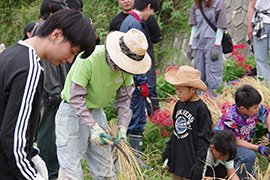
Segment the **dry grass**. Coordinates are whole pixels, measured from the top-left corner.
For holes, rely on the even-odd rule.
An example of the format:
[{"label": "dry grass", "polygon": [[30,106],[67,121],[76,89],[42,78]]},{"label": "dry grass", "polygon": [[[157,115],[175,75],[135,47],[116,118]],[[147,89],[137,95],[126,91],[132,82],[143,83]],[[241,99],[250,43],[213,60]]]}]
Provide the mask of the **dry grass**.
[{"label": "dry grass", "polygon": [[269,86],[267,86],[262,82],[261,82],[255,78],[250,76],[248,76],[241,79],[232,86],[225,86],[222,91],[223,91],[222,94],[216,97],[211,96],[207,94],[202,94],[201,98],[207,105],[209,110],[210,110],[212,118],[214,125],[216,125],[219,121],[222,115],[222,111],[227,109],[227,107],[228,107],[234,103],[234,96],[237,88],[245,84],[248,84],[252,86],[256,89],[258,90],[262,97],[262,104],[264,105],[268,105],[265,107],[270,107],[270,90]]},{"label": "dry grass", "polygon": [[[210,96],[207,94],[202,95],[201,98],[207,105],[212,117],[214,127],[217,123],[218,123],[221,117],[223,112],[231,105],[234,103],[234,96],[237,88],[245,84],[248,84],[252,86],[256,89],[258,90],[262,97],[262,104],[267,108],[269,107],[270,103],[270,89],[268,85],[266,85],[255,78],[248,76],[250,77],[245,77],[243,78],[232,86],[227,86],[223,88],[223,90],[222,94],[214,98],[215,97]],[[255,168],[256,172],[257,180],[263,180],[270,179],[270,169],[269,160],[265,157],[261,156],[263,155],[258,154],[258,158],[256,158]],[[256,144],[264,146],[269,145],[269,141],[268,137],[264,136],[259,140]],[[242,166],[240,170],[241,171],[246,171],[245,166]],[[249,174],[247,175],[250,176],[245,179],[255,179]],[[206,177],[207,180],[214,179],[216,179],[212,177]]]},{"label": "dry grass", "polygon": [[[118,146],[123,150],[126,155],[126,156],[119,150],[116,148],[113,149],[113,157],[116,162],[115,168],[117,172],[118,179],[125,180],[135,180],[139,179],[144,180],[144,177],[140,167],[137,161],[137,159],[134,153],[136,151],[135,150],[131,148],[131,147],[121,140],[120,140]],[[112,119],[110,122],[110,127],[108,127],[110,133],[112,137],[117,137],[117,132],[118,128],[116,124]]]}]

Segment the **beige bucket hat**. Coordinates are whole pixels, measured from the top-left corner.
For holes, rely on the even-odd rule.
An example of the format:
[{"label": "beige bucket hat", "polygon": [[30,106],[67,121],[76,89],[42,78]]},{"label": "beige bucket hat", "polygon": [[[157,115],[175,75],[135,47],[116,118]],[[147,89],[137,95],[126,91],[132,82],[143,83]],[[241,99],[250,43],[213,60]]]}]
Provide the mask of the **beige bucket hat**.
[{"label": "beige bucket hat", "polygon": [[197,88],[202,91],[207,91],[207,87],[203,81],[201,81],[201,73],[200,71],[193,68],[194,67],[186,66],[182,66],[178,69],[173,69],[167,72],[165,76],[166,81],[173,85],[186,86],[193,87]]},{"label": "beige bucket hat", "polygon": [[148,48],[148,43],[144,33],[137,29],[130,29],[129,31],[125,33],[118,31],[114,31],[108,34],[106,38],[105,43],[106,49],[110,58],[118,67],[127,72],[131,74],[138,75],[144,74],[148,72],[150,70],[151,66],[151,59],[147,52],[146,52]]}]

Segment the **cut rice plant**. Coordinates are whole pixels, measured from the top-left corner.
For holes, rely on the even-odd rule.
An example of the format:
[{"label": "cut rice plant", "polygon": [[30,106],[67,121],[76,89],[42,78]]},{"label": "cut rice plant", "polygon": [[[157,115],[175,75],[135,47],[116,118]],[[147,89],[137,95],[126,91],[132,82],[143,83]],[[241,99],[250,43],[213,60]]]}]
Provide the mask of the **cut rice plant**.
[{"label": "cut rice plant", "polygon": [[213,122],[213,125],[216,125],[219,121],[222,115],[227,109],[229,106],[235,103],[234,98],[235,93],[237,89],[238,88],[245,84],[248,84],[252,86],[256,89],[258,90],[262,97],[262,101],[261,104],[265,106],[268,110],[270,110],[269,105],[270,107],[270,89],[268,85],[254,77],[248,76],[247,76],[237,81],[232,85],[223,86],[222,93],[216,97],[213,96],[206,93],[201,96],[201,98],[206,104],[211,114]]},{"label": "cut rice plant", "polygon": [[[109,143],[114,147],[112,152],[115,164],[116,173],[119,180],[120,179],[135,180],[139,179],[144,180],[143,174],[139,165],[137,159],[135,155],[137,152],[124,142],[121,139],[118,144],[115,142],[107,142]],[[117,138],[117,134],[118,128],[116,122],[112,120],[110,122],[110,126],[108,127],[111,137],[116,138]]]}]

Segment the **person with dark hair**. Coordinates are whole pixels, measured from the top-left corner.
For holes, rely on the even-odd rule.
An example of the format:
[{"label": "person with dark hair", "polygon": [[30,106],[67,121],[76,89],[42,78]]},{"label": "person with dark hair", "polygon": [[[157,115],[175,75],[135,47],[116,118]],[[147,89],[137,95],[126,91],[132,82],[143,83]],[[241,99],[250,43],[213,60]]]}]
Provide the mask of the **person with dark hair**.
[{"label": "person with dark hair", "polygon": [[253,165],[255,161],[256,155],[255,151],[260,153],[265,156],[269,156],[269,151],[270,149],[266,146],[260,146],[250,143],[254,135],[257,124],[259,122],[265,123],[267,127],[270,136],[270,118],[268,110],[264,107],[261,103],[262,98],[259,92],[252,86],[247,84],[238,88],[235,94],[235,104],[231,105],[227,110],[222,116],[221,119],[215,127],[216,130],[220,130],[229,129],[234,133],[236,137],[237,151],[237,155],[235,159],[235,168],[239,170],[237,170],[237,174],[240,179],[248,177],[245,170],[241,172],[241,167],[244,163],[246,171],[253,176],[256,180],[256,176]]},{"label": "person with dark hair", "polygon": [[82,0],[66,0],[66,2],[69,8],[71,9],[75,9],[82,12],[83,10],[83,4]]},{"label": "person with dark hair", "polygon": [[203,176],[203,172],[207,154],[207,150],[210,146],[209,139],[209,135],[211,131],[212,124],[211,115],[205,103],[200,98],[197,93],[197,90],[205,91],[208,89],[201,79],[201,72],[189,66],[182,66],[178,69],[172,69],[166,73],[165,78],[167,82],[175,86],[176,92],[179,99],[176,103],[173,111],[172,118],[174,122],[174,128],[165,150],[162,155],[163,162],[168,159],[169,172],[172,173],[172,180],[185,180],[189,179],[194,180],[201,180]]},{"label": "person with dark hair", "polygon": [[[151,57],[152,61],[152,66],[149,72],[146,74],[147,78],[147,84],[149,92],[148,98],[149,97],[150,99],[153,107],[154,112],[155,110],[159,109],[159,104],[158,95],[156,91],[156,70],[155,61],[154,48],[154,44],[158,43],[160,39],[160,29],[156,19],[154,15],[152,15],[145,21],[143,21],[145,29],[149,47],[148,48],[148,53]],[[110,23],[109,31],[120,30],[121,25],[124,19],[128,16],[129,12],[133,9],[134,1],[136,0],[117,0],[117,1],[119,5],[122,9],[122,11],[113,18]],[[151,113],[155,113],[151,111],[151,107],[148,102],[146,105],[148,116],[151,116]]]},{"label": "person with dark hair", "polygon": [[109,32],[114,31],[119,31],[122,23],[124,19],[128,16],[130,10],[131,11],[133,9],[134,1],[136,0],[117,0],[119,7],[123,10],[115,16],[110,22],[109,28]]},{"label": "person with dark hair", "polygon": [[[45,162],[48,169],[49,177],[50,180],[54,180],[58,178],[59,165],[57,157],[55,141],[56,140],[55,133],[55,115],[59,106],[61,102],[61,92],[64,86],[65,80],[68,72],[72,63],[60,64],[57,66],[52,65],[47,61],[39,62],[44,69],[44,82],[42,94],[42,103],[41,120],[38,127],[37,136],[37,145],[40,150],[40,155]],[[40,17],[47,17],[47,13],[51,15],[63,8],[67,10],[68,6],[64,6],[64,1],[56,0],[43,0],[40,13]],[[40,19],[35,27],[35,32],[33,32],[33,37],[38,33],[43,33],[38,31],[42,24],[46,23],[46,19]],[[76,42],[74,40],[74,45],[80,42],[84,42],[80,39],[75,39],[78,37],[67,37],[68,39],[73,38]],[[86,34],[89,29],[89,33],[93,33],[92,29],[81,27],[86,30],[85,31]],[[78,31],[78,28],[70,29],[66,28],[66,31]],[[47,28],[51,28],[51,24],[47,24],[43,31]],[[67,22],[64,18],[62,22]],[[81,46],[86,46],[85,42]]]},{"label": "person with dark hair", "polygon": [[[67,0],[67,4],[70,9],[75,9],[81,12],[83,12],[83,1],[81,0]],[[89,18],[90,21],[92,25],[94,30],[95,30],[96,41],[96,45],[99,45],[100,44],[100,40],[99,36],[96,32],[96,30],[94,26],[91,18]]]},{"label": "person with dark hair", "polygon": [[[146,101],[144,100],[148,97],[149,93],[147,82],[147,75],[135,75],[133,77],[136,88],[132,96],[132,101],[131,108],[133,112],[130,124],[127,131],[129,135],[129,140],[131,147],[137,150],[136,155],[139,164],[143,167],[148,168],[148,166],[143,163],[141,159],[141,154],[143,142],[143,135],[144,127],[146,123],[146,115],[145,111],[146,105],[145,106]],[[134,4],[133,9],[124,20],[121,25],[120,30],[122,32],[126,32],[130,29],[135,28],[141,31],[146,35],[146,30],[145,25],[143,21],[147,21],[149,17],[153,15],[153,13],[159,9],[159,0],[135,0]],[[152,66],[153,68],[153,63]]]},{"label": "person with dark hair", "polygon": [[208,149],[205,166],[203,174],[203,177],[227,178],[233,180],[239,180],[234,168],[234,159],[236,156],[237,151],[236,144],[236,139],[234,133],[229,130],[222,130],[220,131],[212,130],[210,136],[210,146]]},{"label": "person with dark hair", "polygon": [[56,137],[57,153],[60,166],[59,178],[70,179],[83,179],[83,173],[81,163],[85,156],[91,175],[95,179],[116,179],[114,172],[111,150],[111,145],[105,143],[102,139],[110,135],[108,131],[107,120],[103,108],[111,99],[115,93],[114,107],[118,112],[118,129],[117,140],[121,140],[126,141],[126,130],[130,121],[132,113],[130,107],[131,95],[134,90],[133,80],[132,75],[145,73],[151,68],[151,59],[147,52],[147,41],[143,33],[136,29],[131,29],[126,33],[115,31],[111,32],[106,36],[105,45],[100,45],[96,46],[94,53],[85,60],[81,60],[81,54],[78,55],[68,74],[62,94],[62,101],[60,105],[55,118],[56,126]]},{"label": "person with dark hair", "polygon": [[31,33],[35,25],[35,22],[31,22],[27,24],[26,24],[24,28],[24,36],[23,40],[25,40],[31,37]]},{"label": "person with dark hair", "polygon": [[37,21],[35,26],[34,27],[32,32],[32,36],[36,34],[36,32],[39,28],[50,15],[61,9],[69,9],[69,8],[66,3],[65,5],[65,0],[43,0],[41,5],[40,10],[39,21]]},{"label": "person with dark hair", "polygon": [[23,41],[19,41],[14,45],[9,47],[0,54],[0,179],[28,179],[48,180],[48,174],[46,166],[43,160],[38,156],[38,148],[33,145],[38,122],[39,118],[41,101],[41,93],[43,86],[44,77],[42,68],[38,62],[45,59],[54,65],[67,62],[71,63],[75,55],[80,52],[84,51],[83,55],[87,55],[91,54],[95,46],[95,37],[88,19],[80,13],[74,10],[60,10],[51,16],[50,16],[35,36]]},{"label": "person with dark hair", "polygon": [[[217,89],[221,88],[222,80],[223,61],[222,58],[222,50],[221,43],[223,35],[224,30],[228,27],[226,16],[226,5],[224,0],[194,0],[190,13],[190,16],[188,24],[192,26],[191,33],[187,55],[188,59],[193,60],[192,52],[194,56],[194,68],[199,70],[203,74],[201,74],[203,82],[207,85],[207,91],[211,93],[215,93]],[[217,27],[216,33],[207,22],[202,13],[203,11],[205,15],[213,25]]]}]

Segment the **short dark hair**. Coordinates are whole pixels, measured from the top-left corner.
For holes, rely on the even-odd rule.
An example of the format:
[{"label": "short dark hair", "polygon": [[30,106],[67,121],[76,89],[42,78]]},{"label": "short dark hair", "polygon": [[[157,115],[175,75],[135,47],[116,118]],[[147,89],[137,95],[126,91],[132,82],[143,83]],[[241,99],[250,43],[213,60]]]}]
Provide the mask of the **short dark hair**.
[{"label": "short dark hair", "polygon": [[138,10],[141,11],[146,8],[149,4],[151,4],[151,8],[154,9],[154,13],[155,12],[159,10],[159,6],[160,6],[159,0],[135,0],[133,8]]},{"label": "short dark hair", "polygon": [[213,144],[215,147],[216,151],[220,152],[223,155],[229,154],[228,155],[227,161],[233,160],[236,156],[237,153],[236,138],[233,132],[227,129],[225,130],[218,131],[214,129],[213,129],[210,134],[210,144]]},{"label": "short dark hair", "polygon": [[238,107],[243,106],[248,109],[252,106],[255,105],[260,104],[262,98],[260,94],[253,86],[245,84],[245,85],[242,86],[238,88],[235,94],[235,102],[237,106]]},{"label": "short dark hair", "polygon": [[70,41],[73,47],[79,45],[82,52],[83,50],[84,52],[81,57],[84,58],[88,57],[94,50],[95,48],[95,36],[94,31],[90,22],[88,18],[86,17],[81,13],[74,9],[63,9],[56,12],[47,19],[44,23],[39,29],[36,35],[37,36],[42,37],[46,37],[50,34],[56,29],[61,29],[63,32],[63,37],[64,35],[66,41]]},{"label": "short dark hair", "polygon": [[61,5],[55,1],[47,0],[43,0],[43,1],[40,8],[40,13],[39,18],[45,20],[49,17],[51,13],[54,13],[59,10],[63,9]]},{"label": "short dark hair", "polygon": [[67,0],[68,7],[71,9],[75,9],[79,11],[82,11],[83,7],[83,3],[82,0]]}]

